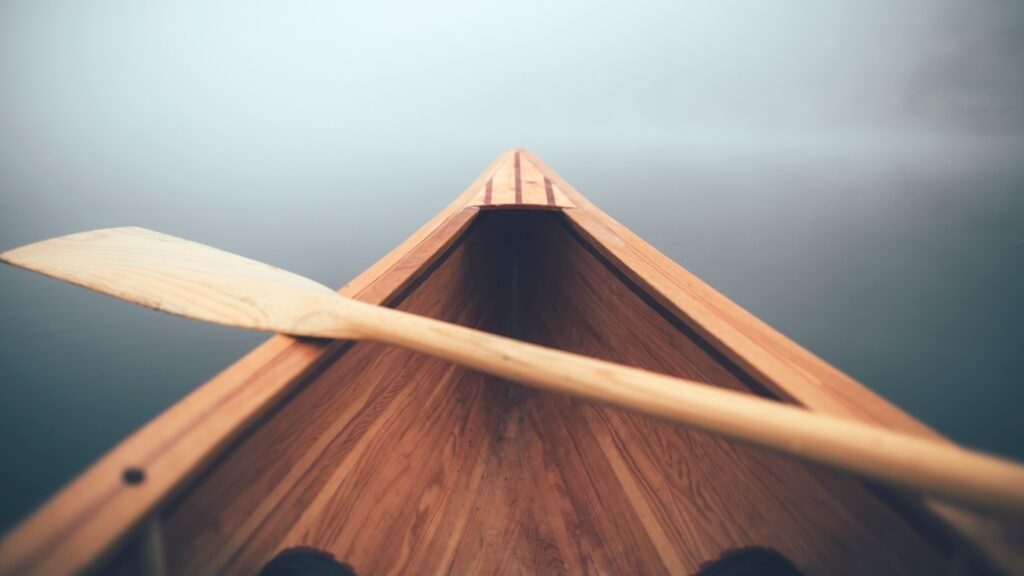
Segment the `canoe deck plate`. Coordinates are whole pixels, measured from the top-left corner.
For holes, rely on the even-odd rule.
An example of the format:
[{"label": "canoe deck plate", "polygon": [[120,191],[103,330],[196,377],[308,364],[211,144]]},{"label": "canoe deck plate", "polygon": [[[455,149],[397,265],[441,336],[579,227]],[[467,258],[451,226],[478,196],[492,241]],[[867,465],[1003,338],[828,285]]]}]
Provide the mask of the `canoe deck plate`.
[{"label": "canoe deck plate", "polygon": [[526,158],[517,152],[498,167],[482,188],[472,196],[467,205],[485,208],[531,208],[556,210],[575,207],[574,203],[567,197],[563,191],[540,171]]}]

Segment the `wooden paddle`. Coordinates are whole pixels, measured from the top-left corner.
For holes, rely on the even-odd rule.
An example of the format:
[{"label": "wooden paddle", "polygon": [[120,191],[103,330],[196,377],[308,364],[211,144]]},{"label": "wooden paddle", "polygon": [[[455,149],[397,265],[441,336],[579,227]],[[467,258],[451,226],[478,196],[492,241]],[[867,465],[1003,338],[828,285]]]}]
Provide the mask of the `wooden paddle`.
[{"label": "wooden paddle", "polygon": [[371,340],[405,347],[550,391],[564,393],[658,417],[898,486],[988,510],[1024,516],[1024,466],[951,445],[942,444],[728,390],[543,347],[341,297],[332,290],[309,279],[217,249],[140,228],[115,228],[70,235],[22,247],[0,255],[2,261],[156,309],[190,318],[242,328],[318,338]]}]

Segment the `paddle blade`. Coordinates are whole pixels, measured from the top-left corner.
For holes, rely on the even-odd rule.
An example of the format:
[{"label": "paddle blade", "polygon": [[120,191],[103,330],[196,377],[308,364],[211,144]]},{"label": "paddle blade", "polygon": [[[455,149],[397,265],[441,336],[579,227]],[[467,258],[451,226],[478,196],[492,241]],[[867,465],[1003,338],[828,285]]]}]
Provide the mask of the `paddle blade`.
[{"label": "paddle blade", "polygon": [[180,316],[247,329],[313,336],[343,338],[350,337],[344,316],[345,300],[328,288],[304,277],[237,255],[183,239],[136,227],[122,227],[79,233],[35,243],[0,254],[0,261],[37,272],[131,302]]}]

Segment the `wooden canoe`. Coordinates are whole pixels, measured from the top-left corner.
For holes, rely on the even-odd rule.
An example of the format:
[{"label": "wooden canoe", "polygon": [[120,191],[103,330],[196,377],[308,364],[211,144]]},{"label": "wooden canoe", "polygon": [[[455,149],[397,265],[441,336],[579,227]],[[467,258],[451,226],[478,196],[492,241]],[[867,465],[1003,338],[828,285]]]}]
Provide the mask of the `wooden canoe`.
[{"label": "wooden canoe", "polygon": [[[1022,570],[1021,556],[1004,524],[715,437],[630,413],[519,386],[432,358],[380,344],[314,341],[276,335],[118,445],[0,542],[0,574],[62,574],[86,571],[115,574],[256,574],[275,559],[318,552],[351,566],[356,573],[552,573],[691,574],[724,557],[751,550],[792,564],[805,574],[932,574]],[[462,195],[410,238],[339,291],[349,297],[798,405],[938,440],[936,433],[756,319],[605,215],[527,150],[510,150],[498,158]]]}]

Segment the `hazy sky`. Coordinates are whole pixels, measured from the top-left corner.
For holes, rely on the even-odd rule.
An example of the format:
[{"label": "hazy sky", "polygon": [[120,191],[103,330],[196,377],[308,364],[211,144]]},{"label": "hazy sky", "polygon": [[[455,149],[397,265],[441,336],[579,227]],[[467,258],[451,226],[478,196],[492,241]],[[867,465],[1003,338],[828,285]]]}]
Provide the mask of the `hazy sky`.
[{"label": "hazy sky", "polygon": [[772,137],[777,132],[872,131],[1020,133],[1024,125],[1024,3],[1013,1],[957,1],[592,2],[213,2],[146,4],[127,2],[77,2],[5,1],[0,9],[0,141],[4,165],[84,155],[96,162],[146,161],[165,165],[169,157],[193,168],[214,158],[231,164],[261,160],[302,170],[338,159],[338,151],[357,147],[387,150],[399,139],[430,147],[468,141],[531,144],[553,140],[605,141],[622,137],[673,140],[711,132]]},{"label": "hazy sky", "polygon": [[[6,0],[0,4],[0,249],[88,228],[135,223],[265,260],[338,287],[380,257],[446,204],[506,147],[527,146],[611,215],[769,323],[942,431],[964,442],[1024,458],[1019,416],[1024,394],[1019,375],[1024,276],[1024,3],[1018,0],[603,2],[65,2]],[[125,435],[192,389],[259,339],[251,335],[157,316],[17,271],[0,267],[0,457],[25,464],[0,478],[0,530]]]},{"label": "hazy sky", "polygon": [[419,218],[449,196],[504,148],[526,145],[550,161],[633,151],[661,155],[795,154],[854,148],[928,149],[962,137],[996,150],[1020,146],[1024,116],[1024,2],[978,1],[569,2],[176,2],[172,3],[8,1],[0,4],[0,227],[0,240],[26,241],[38,235],[40,221],[63,226],[79,221],[70,215],[137,206],[140,216],[167,209],[210,219],[201,201],[234,202],[238,210],[218,217],[269,225],[293,204],[290,194],[302,194],[315,209],[323,195],[348,194],[402,165],[426,178],[460,183],[418,192],[408,212]]}]

